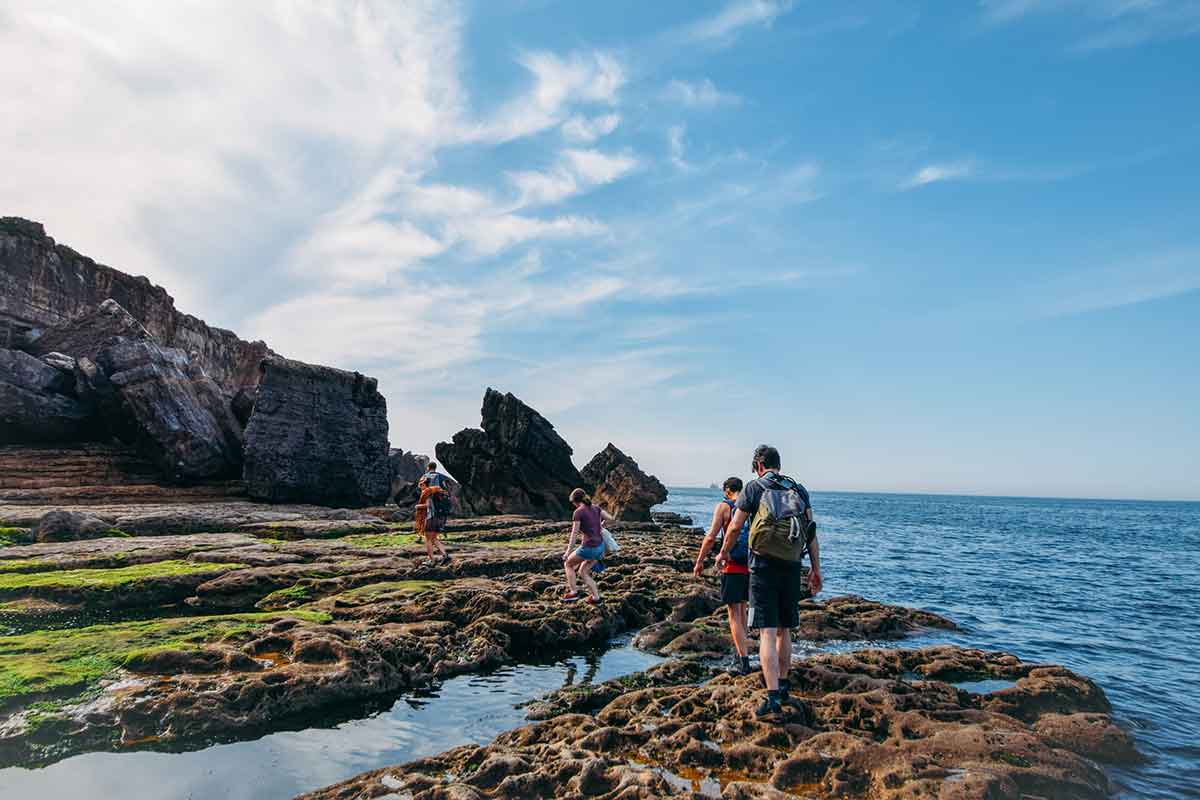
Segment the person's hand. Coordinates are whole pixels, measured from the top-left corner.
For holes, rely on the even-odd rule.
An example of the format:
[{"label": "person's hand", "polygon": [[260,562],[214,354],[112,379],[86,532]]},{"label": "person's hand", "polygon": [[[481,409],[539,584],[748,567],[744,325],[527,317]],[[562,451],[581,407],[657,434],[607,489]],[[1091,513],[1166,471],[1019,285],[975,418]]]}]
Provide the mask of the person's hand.
[{"label": "person's hand", "polygon": [[725,566],[729,563],[729,559],[723,554],[717,557],[716,564],[717,571],[720,572],[724,570]]},{"label": "person's hand", "polygon": [[692,573],[695,578],[701,578],[703,571],[703,564],[700,560],[696,560]]},{"label": "person's hand", "polygon": [[823,588],[823,580],[821,572],[818,570],[813,570],[809,572],[808,583],[810,591],[813,596],[817,595]]},{"label": "person's hand", "polygon": [[569,559],[570,554],[570,549],[565,550],[563,556],[563,560],[564,562]]}]

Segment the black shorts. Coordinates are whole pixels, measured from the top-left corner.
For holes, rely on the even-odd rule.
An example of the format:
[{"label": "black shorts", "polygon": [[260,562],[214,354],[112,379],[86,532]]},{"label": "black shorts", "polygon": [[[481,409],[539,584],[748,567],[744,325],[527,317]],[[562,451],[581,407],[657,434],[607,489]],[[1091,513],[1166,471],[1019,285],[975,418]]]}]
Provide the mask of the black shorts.
[{"label": "black shorts", "polygon": [[748,627],[754,629],[797,628],[799,623],[798,602],[810,596],[807,585],[807,571],[800,562],[785,562],[752,554],[750,569],[750,610],[748,618]]},{"label": "black shorts", "polygon": [[720,595],[721,603],[727,605],[747,602],[749,594],[749,575],[745,573],[722,573],[720,577]]},{"label": "black shorts", "polygon": [[446,517],[442,516],[429,516],[425,523],[425,531],[428,533],[435,533],[442,532],[444,529]]}]

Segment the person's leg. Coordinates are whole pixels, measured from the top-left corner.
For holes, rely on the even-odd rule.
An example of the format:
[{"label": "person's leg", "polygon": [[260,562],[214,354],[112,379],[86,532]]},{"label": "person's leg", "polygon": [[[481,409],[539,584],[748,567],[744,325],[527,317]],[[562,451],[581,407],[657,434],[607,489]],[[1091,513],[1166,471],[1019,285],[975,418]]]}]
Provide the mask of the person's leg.
[{"label": "person's leg", "polygon": [[582,562],[573,553],[565,563],[564,568],[567,583],[568,595],[575,595],[577,592],[576,577],[576,571]]},{"label": "person's leg", "polygon": [[580,571],[580,577],[588,590],[591,597],[595,599],[599,599],[599,593],[598,588],[594,580],[591,576],[591,568],[595,561],[586,561]]},{"label": "person's leg", "polygon": [[779,661],[777,657],[777,628],[761,628],[759,632],[760,638],[759,648],[760,662],[765,684],[769,692],[777,694],[779,686]]},{"label": "person's leg", "polygon": [[727,604],[727,610],[731,634],[737,654],[741,659],[749,656],[746,624],[746,602]]},{"label": "person's leg", "polygon": [[430,532],[426,531],[424,534],[424,541],[428,559],[433,561],[433,549],[432,542],[434,535]]},{"label": "person's leg", "polygon": [[444,558],[448,558],[448,553],[440,541],[440,534],[435,531],[432,537],[433,543],[436,548]]},{"label": "person's leg", "polygon": [[780,681],[786,682],[790,673],[791,647],[791,628],[782,628],[778,630],[775,643],[777,660],[777,674]]}]

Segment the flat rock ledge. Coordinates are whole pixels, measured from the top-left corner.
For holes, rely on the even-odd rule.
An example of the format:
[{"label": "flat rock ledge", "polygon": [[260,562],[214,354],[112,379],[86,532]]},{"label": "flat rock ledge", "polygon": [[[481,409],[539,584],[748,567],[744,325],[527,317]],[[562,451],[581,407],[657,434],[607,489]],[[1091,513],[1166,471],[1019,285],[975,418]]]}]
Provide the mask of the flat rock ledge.
[{"label": "flat rock ledge", "polygon": [[[912,650],[871,650],[809,658],[792,667],[793,702],[779,719],[757,720],[753,712],[764,696],[759,676],[715,675],[695,661],[670,662],[644,673],[593,687],[589,697],[577,690],[549,696],[543,706],[564,712],[506,733],[485,746],[466,746],[399,766],[373,771],[307,795],[307,800],[378,798],[425,800],[481,800],[485,798],[596,798],[604,800],[674,797],[748,799],[851,797],[878,800],[933,798],[941,800],[1083,800],[1109,797],[1113,789],[1099,762],[1137,759],[1130,736],[1112,721],[1108,701],[1095,683],[1062,667],[1024,663],[1012,655],[944,646]],[[953,683],[985,679],[1012,684],[983,695]]]}]

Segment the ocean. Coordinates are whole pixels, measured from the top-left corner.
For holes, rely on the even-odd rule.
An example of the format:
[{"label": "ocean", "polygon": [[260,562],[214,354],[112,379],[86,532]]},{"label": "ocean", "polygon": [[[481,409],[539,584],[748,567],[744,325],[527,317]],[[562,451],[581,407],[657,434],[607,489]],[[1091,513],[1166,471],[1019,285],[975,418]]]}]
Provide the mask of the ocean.
[{"label": "ocean", "polygon": [[[945,642],[1008,651],[1025,660],[1058,663],[1096,680],[1108,695],[1119,723],[1131,730],[1148,763],[1112,773],[1123,798],[1200,797],[1200,503],[813,492],[812,499],[820,533],[825,595],[854,593],[880,601],[922,608],[947,616],[964,628],[964,632],[934,635],[880,646],[909,646]],[[720,492],[709,489],[674,488],[662,509],[692,515],[697,525],[707,526]]]}]

